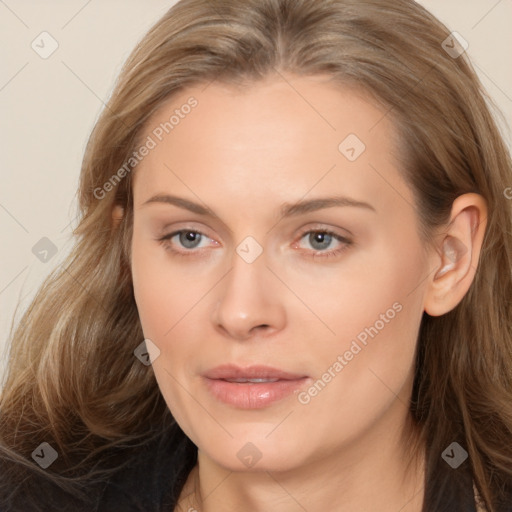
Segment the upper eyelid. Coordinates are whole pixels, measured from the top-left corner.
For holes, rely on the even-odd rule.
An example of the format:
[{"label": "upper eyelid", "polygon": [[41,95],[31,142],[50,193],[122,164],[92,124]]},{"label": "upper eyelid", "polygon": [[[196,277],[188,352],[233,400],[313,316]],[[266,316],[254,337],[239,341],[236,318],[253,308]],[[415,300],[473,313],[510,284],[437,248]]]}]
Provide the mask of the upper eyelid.
[{"label": "upper eyelid", "polygon": [[[312,226],[308,226],[299,230],[301,235],[312,231],[317,232],[328,231],[340,236],[345,236],[336,232],[339,231],[346,232],[349,236],[354,236],[351,231],[346,228],[336,227],[331,227],[327,221],[327,223],[317,222],[311,222]],[[193,227],[194,222],[179,222],[175,224],[186,224],[182,227],[171,228],[173,223],[166,224],[157,230],[162,234],[161,236],[186,230],[197,232],[210,238],[214,238],[207,234],[204,229]],[[209,227],[206,231],[210,230]]]},{"label": "upper eyelid", "polygon": [[198,230],[192,229],[177,229],[179,230],[174,230],[162,235],[158,237],[158,240],[168,241],[175,237],[176,236],[184,232],[193,232],[198,234],[210,240],[214,240],[216,242],[213,238],[202,232]]},{"label": "upper eyelid", "polygon": [[167,224],[163,226],[157,230],[158,235],[157,235],[159,239],[166,237],[170,237],[185,231],[193,232],[198,233],[208,238],[212,239],[214,238],[210,236],[204,231],[209,231],[201,228],[194,227],[189,223],[183,223],[185,224],[189,224],[182,227],[172,227],[172,224]]},{"label": "upper eyelid", "polygon": [[339,239],[344,240],[352,240],[353,236],[348,230],[344,229],[341,231],[346,231],[347,235],[340,233],[334,228],[324,227],[325,228],[319,227],[309,227],[301,230],[298,236],[301,238],[305,235],[313,232],[324,232],[329,234]]}]

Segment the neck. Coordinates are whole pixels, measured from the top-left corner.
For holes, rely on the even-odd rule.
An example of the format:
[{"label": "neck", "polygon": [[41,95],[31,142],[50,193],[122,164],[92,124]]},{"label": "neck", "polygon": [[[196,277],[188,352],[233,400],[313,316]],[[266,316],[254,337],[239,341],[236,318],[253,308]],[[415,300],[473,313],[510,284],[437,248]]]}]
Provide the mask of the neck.
[{"label": "neck", "polygon": [[191,473],[180,498],[180,503],[176,510],[190,512],[232,512],[243,510],[254,512],[273,510],[280,512],[296,512],[300,510],[315,512],[330,510],[341,512],[366,512],[373,509],[382,512],[421,512],[424,495],[424,448],[420,449],[418,455],[412,458],[407,455],[404,442],[404,434],[384,423],[364,436],[301,466],[280,472],[267,471],[233,472],[219,466],[202,451],[198,451],[198,463]]}]

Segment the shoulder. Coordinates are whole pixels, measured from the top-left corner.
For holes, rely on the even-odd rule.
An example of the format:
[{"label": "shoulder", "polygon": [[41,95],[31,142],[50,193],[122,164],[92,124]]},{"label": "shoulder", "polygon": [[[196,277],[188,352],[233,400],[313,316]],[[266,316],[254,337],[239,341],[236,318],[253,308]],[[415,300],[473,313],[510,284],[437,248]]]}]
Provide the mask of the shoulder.
[{"label": "shoulder", "polygon": [[190,471],[197,461],[197,449],[189,439],[179,430],[175,430],[154,440],[151,444],[144,446],[123,470],[117,473],[105,488],[99,501],[97,512],[107,512],[113,510],[122,510],[128,512],[156,512],[172,510]]},{"label": "shoulder", "polygon": [[[503,490],[502,497],[496,505],[495,512],[512,512],[512,480],[509,485]],[[476,512],[487,512],[487,509],[483,506],[478,492],[475,486],[473,486],[476,504]]]},{"label": "shoulder", "polygon": [[120,466],[108,478],[91,480],[83,486],[82,493],[64,490],[52,480],[39,472],[22,469],[0,457],[0,512],[45,512],[49,510],[73,510],[73,512],[109,512],[121,510],[125,512],[158,512],[172,509],[190,469],[195,465],[197,451],[191,442],[178,428],[173,428],[136,447],[118,451],[110,460]]},{"label": "shoulder", "polygon": [[498,512],[512,512],[512,478],[511,481],[505,493],[504,497],[499,505]]},{"label": "shoulder", "polygon": [[94,496],[101,492],[97,484],[88,488],[86,495],[80,496],[69,488],[67,490],[59,485],[53,480],[42,473],[8,459],[0,458],[0,512],[41,512],[51,510],[72,510],[79,512],[87,510],[91,512],[94,510],[93,504]]},{"label": "shoulder", "polygon": [[[486,512],[477,504],[479,503],[478,494],[474,485],[473,475],[469,463],[465,462],[459,467],[454,469],[439,458],[439,462],[431,468],[430,473],[426,476],[424,511],[449,512]],[[512,485],[503,490],[501,499],[495,505],[494,512],[512,512]]]}]

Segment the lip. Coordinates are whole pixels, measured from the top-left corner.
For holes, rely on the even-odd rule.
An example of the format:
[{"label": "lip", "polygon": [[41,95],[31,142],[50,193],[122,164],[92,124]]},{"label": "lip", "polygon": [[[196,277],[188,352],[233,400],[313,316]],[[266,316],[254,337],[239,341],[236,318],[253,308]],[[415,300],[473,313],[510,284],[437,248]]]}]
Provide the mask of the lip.
[{"label": "lip", "polygon": [[[257,365],[246,367],[241,367],[234,365],[221,365],[205,372],[202,376],[208,390],[217,400],[240,409],[261,409],[287,397],[300,389],[310,378],[305,375],[292,373],[266,366]],[[269,382],[251,383],[230,382],[226,379],[234,380],[239,379],[269,379]]]}]

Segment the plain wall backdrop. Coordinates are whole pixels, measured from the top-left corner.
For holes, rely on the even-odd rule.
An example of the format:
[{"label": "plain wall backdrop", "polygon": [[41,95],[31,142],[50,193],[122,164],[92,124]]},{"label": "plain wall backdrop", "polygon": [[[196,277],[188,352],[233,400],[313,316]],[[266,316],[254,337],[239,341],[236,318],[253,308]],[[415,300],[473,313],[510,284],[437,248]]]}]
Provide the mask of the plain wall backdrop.
[{"label": "plain wall backdrop", "polygon": [[[0,189],[0,227],[2,235],[0,258],[0,380],[5,368],[12,319],[18,320],[46,276],[63,261],[72,244],[71,231],[76,225],[76,194],[81,160],[88,136],[109,95],[122,64],[140,38],[176,2],[168,0],[58,0],[37,2],[30,0],[0,0],[0,110],[1,114]],[[512,33],[509,28],[512,17],[512,0],[424,0],[419,1],[451,29],[460,33],[469,44],[467,51],[485,87],[504,115],[504,122],[500,121],[507,143],[511,146],[512,104]]]}]

